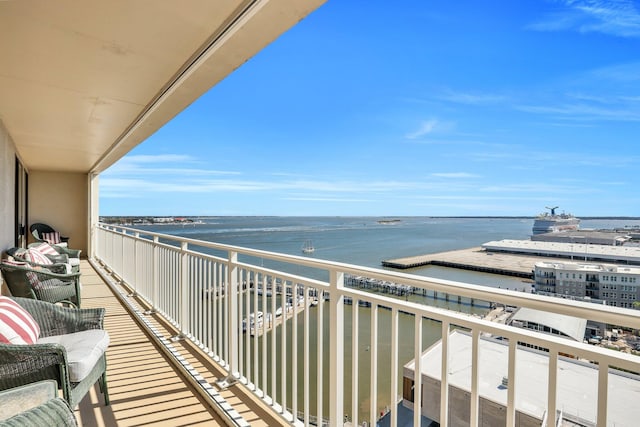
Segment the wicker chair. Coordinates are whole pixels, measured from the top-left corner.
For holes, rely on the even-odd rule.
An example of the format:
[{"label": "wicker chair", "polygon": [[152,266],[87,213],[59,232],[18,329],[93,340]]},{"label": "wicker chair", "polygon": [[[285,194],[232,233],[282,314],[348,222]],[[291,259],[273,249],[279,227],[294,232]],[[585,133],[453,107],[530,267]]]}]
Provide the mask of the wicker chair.
[{"label": "wicker chair", "polygon": [[[60,256],[64,257],[65,256],[69,258],[80,258],[81,254],[81,249],[74,249],[59,245],[54,244],[50,244],[52,248],[56,250]],[[32,243],[27,246],[30,248],[37,246],[44,242],[35,242],[37,243]],[[43,243],[48,243],[47,241]]]},{"label": "wicker chair", "polygon": [[16,302],[31,314],[40,327],[40,336],[38,343],[30,345],[21,344],[17,345],[0,343],[0,391],[48,379],[55,380],[69,406],[74,409],[94,384],[98,382],[104,398],[105,405],[109,405],[109,401],[106,378],[106,355],[103,351],[93,366],[79,382],[72,382],[71,376],[73,370],[70,366],[70,353],[64,344],[50,343],[59,339],[63,342],[65,337],[71,334],[103,329],[104,308],[85,309],[66,308],[42,301],[20,298],[13,298]]},{"label": "wicker chair", "polygon": [[[55,244],[58,242],[51,242],[43,238],[43,233],[55,233],[55,230],[50,226],[46,224],[40,223],[35,223],[30,226],[30,230],[35,240],[41,242],[45,242]],[[60,242],[64,244],[68,243],[69,237],[60,236]]]},{"label": "wicker chair", "polygon": [[[51,249],[57,253],[55,254],[45,254],[45,256],[55,263],[61,263],[70,264],[73,272],[80,272],[80,261],[81,249],[72,249],[67,247],[56,245],[52,245],[46,242],[37,242],[28,245],[28,249],[35,248],[41,245],[46,245]],[[22,258],[26,249],[20,248],[12,248],[6,251],[10,255],[12,255],[17,258]],[[22,255],[14,255],[9,252],[14,251]]]},{"label": "wicker chair", "polygon": [[4,262],[0,264],[0,270],[9,290],[14,297],[31,298],[53,303],[69,303],[76,307],[80,307],[81,301],[81,296],[80,273],[63,274],[55,273],[46,268],[35,268],[28,265],[21,265],[9,264]]},{"label": "wicker chair", "polygon": [[54,273],[63,274],[67,274],[71,272],[75,272],[68,262],[69,261],[68,257],[64,256],[55,257],[47,256],[54,264],[41,264],[33,261],[26,256],[26,249],[15,247],[13,247],[6,250],[6,254],[10,257],[13,257],[15,261],[26,264],[34,268],[45,268]]},{"label": "wicker chair", "polygon": [[73,427],[77,426],[77,421],[67,402],[57,396],[57,383],[53,380],[47,380],[0,391],[0,427],[30,427],[53,426],[66,426]]}]

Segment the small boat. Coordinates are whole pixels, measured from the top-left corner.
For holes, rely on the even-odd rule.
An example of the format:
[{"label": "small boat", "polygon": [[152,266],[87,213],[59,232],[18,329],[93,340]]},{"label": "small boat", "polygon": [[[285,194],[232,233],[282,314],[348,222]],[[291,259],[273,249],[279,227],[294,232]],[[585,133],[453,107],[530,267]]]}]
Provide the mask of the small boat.
[{"label": "small boat", "polygon": [[311,240],[306,240],[302,247],[302,252],[306,254],[312,253],[316,250],[315,249]]},{"label": "small boat", "polygon": [[249,322],[247,322],[247,319],[243,319],[242,323],[243,331],[249,330],[262,327],[263,319],[263,311],[257,311],[257,313],[250,313],[248,318]]},{"label": "small boat", "polygon": [[257,290],[257,294],[260,296],[264,295],[263,294],[268,297],[272,297],[273,294],[271,288],[269,287],[266,288],[266,292],[265,290],[264,292],[262,286],[259,286]]}]

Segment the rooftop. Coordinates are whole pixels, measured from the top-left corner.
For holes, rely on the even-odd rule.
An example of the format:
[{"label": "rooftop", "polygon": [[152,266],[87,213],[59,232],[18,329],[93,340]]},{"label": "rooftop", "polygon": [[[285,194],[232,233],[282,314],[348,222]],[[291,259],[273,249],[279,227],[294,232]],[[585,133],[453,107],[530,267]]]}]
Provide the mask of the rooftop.
[{"label": "rooftop", "polygon": [[640,274],[640,267],[630,267],[611,264],[578,263],[576,262],[546,262],[542,261],[535,264],[537,267],[579,271],[594,272],[624,273],[629,274]]},{"label": "rooftop", "polygon": [[534,323],[552,328],[568,336],[577,341],[582,341],[584,338],[587,320],[558,313],[553,313],[521,307],[511,317],[511,321],[518,321]]},{"label": "rooftop", "polygon": [[514,252],[526,254],[545,254],[566,257],[582,257],[595,258],[603,260],[608,260],[612,262],[627,262],[640,263],[640,247],[600,245],[596,244],[548,242],[525,240],[514,240],[506,239],[498,241],[491,241],[483,244],[482,248],[488,251],[501,251]]},{"label": "rooftop", "polygon": [[[558,379],[557,383],[558,409],[586,420],[596,421],[598,371],[597,366],[562,357],[558,358]],[[548,389],[547,385],[548,355],[535,350],[519,348],[517,352],[516,373],[516,409],[541,419],[546,409]],[[508,387],[501,386],[503,378],[507,377],[508,355],[509,347],[507,343],[482,337],[479,344],[479,395],[506,406]],[[634,425],[630,420],[637,420],[640,416],[640,408],[637,404],[640,398],[640,382],[638,377],[624,374],[619,371],[610,370],[609,380],[608,425]],[[465,333],[453,330],[449,338],[449,384],[467,391],[471,390],[471,370],[470,355],[472,351],[472,337]],[[440,381],[442,349],[440,341],[423,353],[421,363],[423,375]],[[415,362],[413,361],[404,366],[410,370],[414,370]]]}]

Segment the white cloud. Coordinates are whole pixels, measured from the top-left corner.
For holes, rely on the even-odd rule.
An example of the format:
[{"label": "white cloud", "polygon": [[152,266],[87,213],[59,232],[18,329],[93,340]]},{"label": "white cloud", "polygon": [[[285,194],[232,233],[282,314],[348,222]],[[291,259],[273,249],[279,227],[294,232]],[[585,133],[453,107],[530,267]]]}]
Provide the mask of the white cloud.
[{"label": "white cloud", "polygon": [[406,135],[407,139],[415,139],[429,134],[433,132],[438,122],[434,119],[422,122],[419,129]]},{"label": "white cloud", "polygon": [[439,174],[446,180],[409,180],[405,181],[395,180],[386,180],[362,182],[347,180],[303,180],[299,179],[285,180],[198,179],[185,179],[170,181],[156,179],[105,177],[100,180],[101,194],[106,197],[127,197],[132,194],[144,197],[159,193],[164,194],[178,193],[189,194],[211,194],[228,192],[237,193],[265,192],[282,193],[282,197],[292,200],[314,200],[325,199],[329,201],[368,201],[368,195],[394,195],[419,191],[455,191],[470,190],[470,185],[451,181],[454,179],[477,176],[471,174],[461,173]]},{"label": "white cloud", "polygon": [[530,113],[553,115],[557,119],[575,120],[580,121],[589,120],[624,121],[640,121],[640,108],[632,109],[621,107],[613,107],[597,106],[586,103],[566,103],[555,105],[521,105],[514,107],[518,110]]},{"label": "white cloud", "polygon": [[634,1],[630,0],[562,0],[563,10],[549,15],[542,20],[532,24],[528,28],[539,31],[552,31],[573,30],[583,33],[597,32],[622,37],[640,37],[640,14]]},{"label": "white cloud", "polygon": [[620,83],[637,83],[640,79],[640,62],[628,62],[624,63],[621,63],[595,69],[586,74],[588,78],[594,78],[605,81]]},{"label": "white cloud", "polygon": [[434,200],[454,200],[471,201],[492,201],[496,200],[523,201],[527,201],[537,200],[546,201],[547,199],[543,197],[539,197],[528,195],[524,196],[498,195],[479,196],[475,195],[464,194],[460,195],[438,195],[420,196],[416,196],[417,199]]},{"label": "white cloud", "polygon": [[550,184],[534,182],[535,183],[509,184],[491,185],[478,188],[477,191],[487,193],[498,193],[537,194],[589,194],[600,191],[596,189],[577,184],[570,185],[554,184]]},{"label": "white cloud", "polygon": [[121,159],[119,163],[131,163],[135,164],[144,163],[156,163],[177,162],[181,162],[192,161],[194,160],[191,156],[179,154],[160,154],[158,155],[132,155],[126,156]]},{"label": "white cloud", "polygon": [[101,175],[105,177],[122,176],[157,175],[164,176],[172,175],[185,176],[207,176],[230,175],[239,175],[241,172],[233,171],[227,171],[215,170],[193,167],[201,161],[189,155],[175,154],[161,154],[159,155],[132,155],[124,157]]},{"label": "white cloud", "polygon": [[463,172],[453,172],[449,173],[432,173],[431,175],[435,177],[448,178],[454,179],[461,178],[479,178],[480,176],[476,174],[469,173]]},{"label": "white cloud", "polygon": [[449,122],[444,122],[434,118],[430,119],[422,122],[418,129],[405,135],[406,139],[418,139],[431,134],[436,133],[440,133],[445,132],[453,128],[453,124]]},{"label": "white cloud", "polygon": [[485,105],[505,102],[507,98],[501,95],[488,94],[468,93],[448,91],[438,97],[439,99],[455,103],[474,105]]},{"label": "white cloud", "polygon": [[369,199],[359,199],[349,198],[327,197],[282,197],[281,200],[297,201],[326,202],[351,203],[356,202],[360,203],[367,202],[372,202],[375,200]]}]

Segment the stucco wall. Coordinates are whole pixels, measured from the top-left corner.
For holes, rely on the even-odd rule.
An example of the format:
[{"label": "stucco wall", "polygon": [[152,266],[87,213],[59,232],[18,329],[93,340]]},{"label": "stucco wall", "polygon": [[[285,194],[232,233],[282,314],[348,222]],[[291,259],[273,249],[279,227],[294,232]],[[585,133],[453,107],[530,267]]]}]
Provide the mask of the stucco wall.
[{"label": "stucco wall", "polygon": [[[10,247],[14,246],[15,232],[15,198],[14,194],[15,190],[15,150],[14,145],[5,128],[1,120],[0,123],[0,250],[4,250]],[[2,282],[1,293],[5,295],[9,293]]]},{"label": "stucco wall", "polygon": [[29,171],[29,224],[38,223],[46,223],[61,233],[61,235],[70,237],[69,246],[83,251],[83,257],[87,252],[88,202],[88,182],[86,174],[42,171]]}]

